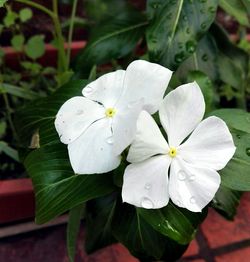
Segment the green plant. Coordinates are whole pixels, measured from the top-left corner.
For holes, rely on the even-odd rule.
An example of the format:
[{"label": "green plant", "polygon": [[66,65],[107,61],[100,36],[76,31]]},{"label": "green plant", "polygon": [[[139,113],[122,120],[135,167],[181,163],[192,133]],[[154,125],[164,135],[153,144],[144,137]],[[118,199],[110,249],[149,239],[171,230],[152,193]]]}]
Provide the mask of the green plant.
[{"label": "green plant", "polygon": [[[76,175],[72,170],[69,160],[66,146],[62,145],[54,127],[55,116],[63,103],[71,97],[81,95],[81,91],[94,76],[102,73],[111,68],[124,68],[133,60],[139,58],[160,64],[174,71],[169,90],[183,83],[196,80],[200,85],[207,104],[206,115],[217,115],[227,123],[237,148],[235,155],[226,167],[220,171],[222,183],[216,195],[209,205],[226,218],[233,219],[243,191],[250,191],[250,149],[249,145],[250,133],[250,114],[246,112],[249,101],[249,54],[237,45],[216,21],[216,14],[218,5],[234,16],[243,28],[249,25],[248,17],[249,11],[248,1],[241,0],[229,2],[215,0],[211,1],[177,0],[147,0],[147,10],[139,11],[123,1],[110,1],[94,1],[94,10],[102,6],[103,14],[92,29],[88,43],[72,64],[75,80],[68,82],[47,98],[36,101],[19,111],[16,117],[20,146],[27,149],[32,135],[39,133],[40,148],[24,153],[24,164],[34,184],[36,195],[36,223],[44,223],[65,212],[70,210],[70,220],[68,230],[68,247],[70,259],[74,261],[74,248],[80,220],[85,213],[87,231],[86,248],[90,252],[114,242],[120,242],[129,248],[130,252],[142,261],[162,260],[173,261],[180,257],[195,234],[198,226],[206,218],[207,208],[201,213],[194,213],[179,207],[171,203],[162,209],[151,210],[139,209],[122,203],[120,195],[124,171],[127,163],[124,159],[115,171],[99,175]],[[60,72],[69,72],[64,54],[59,60]],[[46,13],[51,16],[58,28],[56,16],[46,9]],[[19,1],[36,7],[37,5],[28,1]],[[57,27],[57,33],[59,41],[62,35]],[[245,43],[244,50],[249,47]],[[59,46],[59,52],[64,53]]]}]

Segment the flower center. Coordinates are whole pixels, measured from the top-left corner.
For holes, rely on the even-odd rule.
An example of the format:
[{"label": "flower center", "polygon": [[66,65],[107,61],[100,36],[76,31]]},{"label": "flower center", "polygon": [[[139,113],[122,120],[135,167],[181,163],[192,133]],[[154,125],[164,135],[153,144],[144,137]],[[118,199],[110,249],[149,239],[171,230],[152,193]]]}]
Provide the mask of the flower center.
[{"label": "flower center", "polygon": [[107,108],[105,112],[106,117],[112,117],[116,114],[116,110],[113,108]]},{"label": "flower center", "polygon": [[172,158],[176,156],[177,154],[177,149],[174,147],[170,147],[170,149],[168,153],[171,158],[172,156]]}]

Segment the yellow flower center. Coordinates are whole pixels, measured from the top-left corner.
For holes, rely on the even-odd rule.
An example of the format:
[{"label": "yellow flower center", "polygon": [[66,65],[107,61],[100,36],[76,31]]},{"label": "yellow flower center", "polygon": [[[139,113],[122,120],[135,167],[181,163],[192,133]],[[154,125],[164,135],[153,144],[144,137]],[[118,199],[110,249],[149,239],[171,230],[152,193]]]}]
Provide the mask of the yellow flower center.
[{"label": "yellow flower center", "polygon": [[112,117],[116,114],[116,110],[113,108],[107,108],[105,112],[106,117]]},{"label": "yellow flower center", "polygon": [[172,158],[176,156],[177,154],[177,149],[173,147],[170,147],[170,149],[168,153],[171,158],[172,156]]}]

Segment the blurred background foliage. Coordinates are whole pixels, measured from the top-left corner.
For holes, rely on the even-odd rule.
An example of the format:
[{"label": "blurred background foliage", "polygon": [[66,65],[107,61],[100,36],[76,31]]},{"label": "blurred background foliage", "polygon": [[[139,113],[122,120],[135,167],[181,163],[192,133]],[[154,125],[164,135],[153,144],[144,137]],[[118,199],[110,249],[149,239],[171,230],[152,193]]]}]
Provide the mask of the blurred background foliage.
[{"label": "blurred background foliage", "polygon": [[[156,213],[143,211],[126,205],[121,205],[120,189],[125,162],[113,173],[103,175],[101,183],[97,175],[87,177],[74,175],[69,164],[66,148],[61,145],[53,126],[54,117],[62,103],[69,98],[80,93],[86,83],[109,71],[124,68],[134,59],[143,59],[160,64],[173,70],[174,74],[167,92],[181,84],[196,80],[200,86],[206,101],[206,115],[217,115],[227,122],[237,147],[236,154],[227,167],[221,171],[222,184],[210,206],[215,209],[227,219],[233,219],[243,191],[250,191],[250,113],[250,80],[249,62],[250,48],[249,22],[250,6],[249,0],[146,0],[127,1],[123,0],[86,0],[36,1],[19,0],[15,1],[0,1],[3,7],[0,11],[0,109],[0,179],[25,176],[23,165],[18,162],[23,161],[35,187],[37,200],[37,223],[43,223],[69,210],[71,219],[77,223],[69,223],[68,240],[70,258],[74,258],[74,243],[79,219],[86,213],[87,233],[86,249],[90,252],[106,245],[118,241],[127,246],[132,253],[143,261],[168,258],[173,261],[183,253],[196,231],[198,226],[206,216],[206,211],[197,215],[170,205],[159,211],[158,223],[159,227],[155,225]],[[57,61],[44,63],[42,59],[46,53],[48,42],[58,51]],[[71,56],[71,42],[83,40],[88,42],[75,58]],[[17,67],[12,67],[8,62],[8,54],[6,46],[11,46],[16,52]],[[62,194],[71,195],[68,199],[63,198]],[[82,202],[86,203],[83,211]]]}]

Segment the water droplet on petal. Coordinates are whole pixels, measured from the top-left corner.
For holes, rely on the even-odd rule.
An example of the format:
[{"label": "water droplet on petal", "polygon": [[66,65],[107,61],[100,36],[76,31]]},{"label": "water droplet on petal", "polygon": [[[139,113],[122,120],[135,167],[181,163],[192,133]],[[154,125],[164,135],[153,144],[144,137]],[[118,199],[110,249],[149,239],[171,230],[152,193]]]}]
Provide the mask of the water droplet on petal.
[{"label": "water droplet on petal", "polygon": [[146,183],[144,187],[146,190],[150,190],[152,186],[150,183]]},{"label": "water droplet on petal", "polygon": [[89,95],[93,92],[93,88],[89,86],[88,86],[84,88],[83,91],[83,95]]},{"label": "water droplet on petal", "polygon": [[183,170],[180,170],[178,173],[178,178],[180,181],[184,181],[186,179],[187,175]]},{"label": "water droplet on petal", "polygon": [[154,205],[153,203],[149,198],[145,197],[144,198],[143,197],[141,201],[141,205],[143,208],[150,209],[154,207]]},{"label": "water droplet on petal", "polygon": [[250,155],[250,148],[247,148],[246,151],[246,153],[249,157]]},{"label": "water droplet on petal", "polygon": [[80,109],[76,111],[76,115],[80,115],[84,113],[85,112],[81,109]]},{"label": "water droplet on petal", "polygon": [[191,182],[195,180],[196,176],[193,174],[190,175],[188,180]]},{"label": "water droplet on petal", "polygon": [[176,204],[177,206],[181,206],[181,202],[178,200],[176,200]]},{"label": "water droplet on petal", "polygon": [[196,202],[196,200],[194,196],[193,195],[190,199],[190,203],[193,204],[197,203]]},{"label": "water droplet on petal", "polygon": [[138,102],[139,101],[131,101],[133,102],[129,102],[127,106],[129,110],[130,109],[133,108]]},{"label": "water droplet on petal", "polygon": [[106,141],[108,144],[112,145],[114,143],[114,139],[113,136],[111,136],[107,138]]}]

